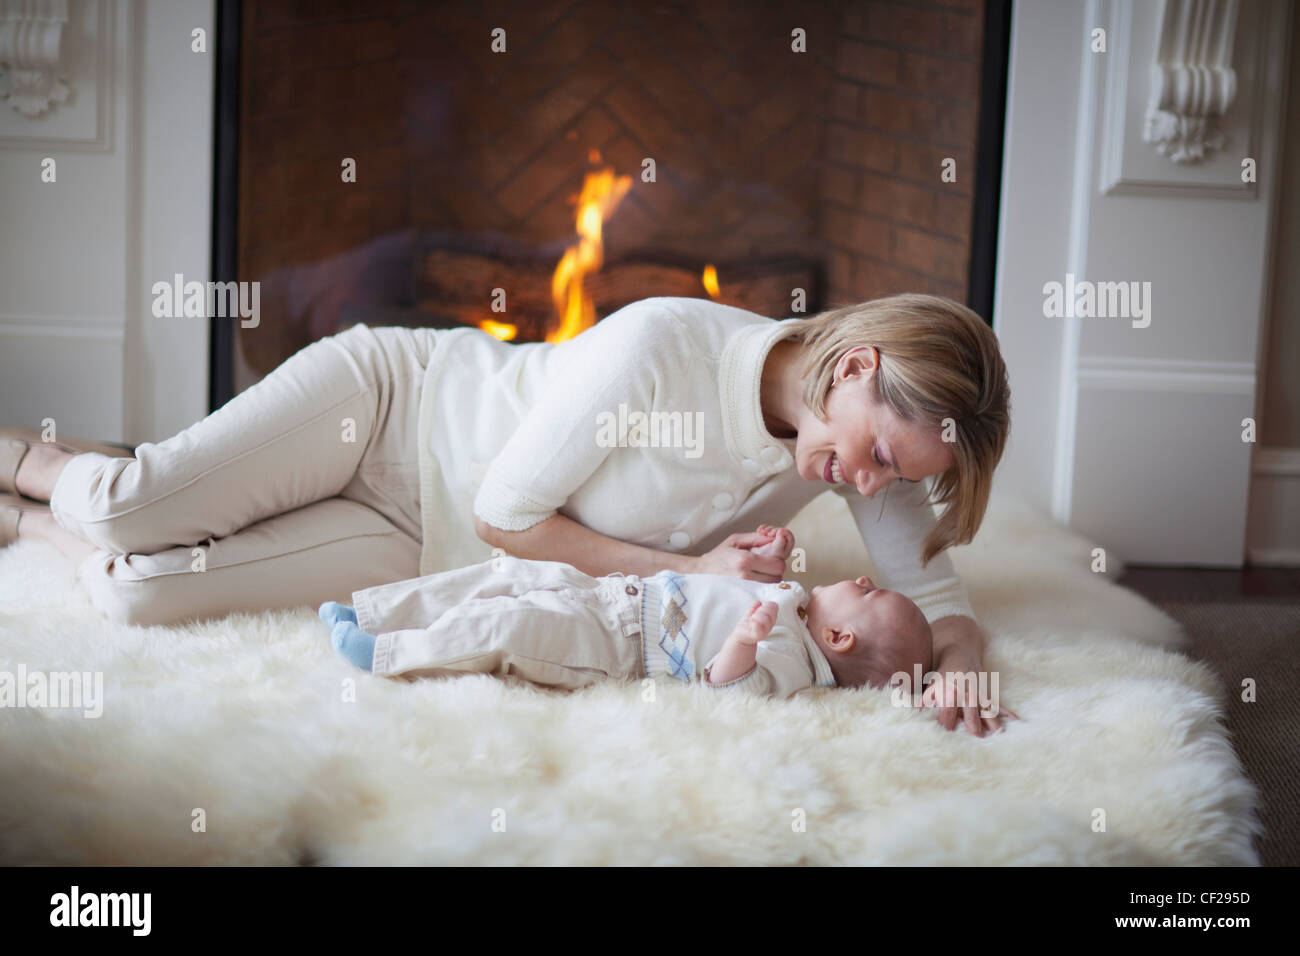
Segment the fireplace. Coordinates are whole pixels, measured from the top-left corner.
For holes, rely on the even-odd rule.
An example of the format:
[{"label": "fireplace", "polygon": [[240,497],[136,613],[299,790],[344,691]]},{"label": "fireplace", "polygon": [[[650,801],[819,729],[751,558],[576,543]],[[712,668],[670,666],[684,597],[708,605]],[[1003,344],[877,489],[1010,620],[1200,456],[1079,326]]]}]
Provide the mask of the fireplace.
[{"label": "fireplace", "polygon": [[261,316],[256,328],[214,319],[213,406],[253,383],[302,346],[357,322],[443,327],[474,325],[515,341],[560,340],[633,300],[659,295],[699,295],[779,318],[900,291],[932,292],[975,304],[989,272],[1002,110],[980,105],[1006,61],[989,63],[986,21],[1003,30],[981,0],[907,4],[868,0],[802,2],[480,2],[223,0],[219,8],[218,149],[214,277],[261,283]]}]

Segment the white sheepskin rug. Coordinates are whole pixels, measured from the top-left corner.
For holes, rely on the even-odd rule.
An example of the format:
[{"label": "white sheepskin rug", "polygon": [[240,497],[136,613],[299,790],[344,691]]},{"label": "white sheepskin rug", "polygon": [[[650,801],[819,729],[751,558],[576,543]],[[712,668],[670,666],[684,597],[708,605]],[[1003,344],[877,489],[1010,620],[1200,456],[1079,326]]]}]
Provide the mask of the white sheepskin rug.
[{"label": "white sheepskin rug", "polygon": [[[1224,687],[1209,669],[1177,652],[1181,633],[1172,618],[1112,582],[1120,569],[1112,556],[1106,574],[1092,572],[1091,545],[1014,502],[996,499],[977,542],[952,553],[990,640],[985,663],[1000,673],[1001,700],[1023,719],[984,739],[942,729],[932,712],[893,707],[885,690],[821,690],[781,703],[672,685],[646,701],[638,685],[606,684],[567,694],[473,676],[407,683],[363,675],[334,653],[313,609],[234,617],[175,629],[113,626],[74,584],[73,565],[45,545],[26,542],[0,551],[0,671],[101,671],[104,683],[103,715],[92,720],[71,709],[0,708],[0,864],[1089,864],[1254,865],[1257,793],[1242,771],[1223,724]],[[829,494],[811,504],[792,526],[810,561],[805,585],[870,571],[842,502]]]}]

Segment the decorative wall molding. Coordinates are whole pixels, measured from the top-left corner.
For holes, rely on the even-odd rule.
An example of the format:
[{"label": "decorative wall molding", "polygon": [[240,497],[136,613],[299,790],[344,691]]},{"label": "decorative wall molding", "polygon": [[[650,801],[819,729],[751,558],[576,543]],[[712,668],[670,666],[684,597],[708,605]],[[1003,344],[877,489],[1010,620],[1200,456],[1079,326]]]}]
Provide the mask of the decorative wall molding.
[{"label": "decorative wall molding", "polygon": [[[1149,0],[1091,0],[1087,3],[1014,3],[995,327],[1004,346],[1013,390],[1034,400],[1021,403],[1001,482],[1109,550],[1149,563],[1239,565],[1245,555],[1247,502],[1253,483],[1300,488],[1300,481],[1251,475],[1254,446],[1241,441],[1240,420],[1255,413],[1259,343],[1264,297],[1261,263],[1268,261],[1271,210],[1285,176],[1278,146],[1286,115],[1274,91],[1284,89],[1291,4],[1241,0],[1233,57],[1239,87],[1232,107],[1222,119],[1231,144],[1194,164],[1175,164],[1141,140],[1162,7]],[[1069,273],[1079,276],[1140,276],[1162,292],[1162,314],[1178,318],[1131,334],[1128,323],[1072,319],[1044,321],[1038,308],[1043,279]],[[1258,183],[1242,182],[1242,156],[1258,160]],[[1098,30],[1105,30],[1106,52],[1093,51]],[[1268,524],[1286,527],[1274,509]],[[1255,546],[1281,548],[1274,537]]]},{"label": "decorative wall molding", "polygon": [[1149,67],[1150,91],[1142,139],[1174,163],[1196,163],[1204,159],[1207,152],[1224,146],[1224,138],[1217,121],[1231,106],[1237,93],[1237,75],[1231,64],[1239,6],[1238,0],[1164,0],[1155,64]]},{"label": "decorative wall molding", "polygon": [[[1179,17],[1190,7],[1197,7],[1205,18],[1228,0],[1167,0],[1162,4],[1140,0],[1101,0],[1096,24],[1106,27],[1111,46],[1105,54],[1088,54],[1104,62],[1105,94],[1100,116],[1103,139],[1097,186],[1103,194],[1254,200],[1259,176],[1266,174],[1265,139],[1260,123],[1270,109],[1270,91],[1282,88],[1291,4],[1262,0],[1231,0],[1234,10],[1231,36],[1221,27],[1202,29],[1199,34],[1207,51],[1199,54],[1202,62],[1211,62],[1221,49],[1227,62],[1219,69],[1186,63],[1163,66],[1165,34],[1176,47]],[[1174,162],[1154,149],[1144,134],[1156,135],[1152,111],[1159,112],[1161,100],[1190,109],[1224,107],[1214,117],[1212,137],[1222,137],[1220,148],[1202,151],[1198,162]],[[1242,161],[1251,157],[1259,164],[1255,179],[1243,179]],[[1212,31],[1217,48],[1207,45]],[[1174,25],[1166,32],[1164,23],[1172,18]],[[1233,73],[1229,84],[1226,68]]]},{"label": "decorative wall molding", "polygon": [[[115,48],[115,26],[119,0],[0,0],[0,17],[14,9],[22,11],[18,20],[0,20],[0,71],[7,74],[10,89],[14,81],[5,53],[12,48],[23,52],[24,62],[57,63],[57,68],[42,67],[43,76],[56,78],[63,86],[49,102],[58,105],[40,110],[40,94],[35,97],[33,110],[10,109],[0,102],[0,149],[62,150],[112,152]],[[55,31],[56,19],[32,20],[32,10],[63,17],[63,24]]]},{"label": "decorative wall molding", "polygon": [[1256,384],[1256,371],[1251,363],[1105,357],[1081,357],[1077,369],[1077,384],[1080,389],[1101,389],[1254,395]]},{"label": "decorative wall molding", "polygon": [[0,77],[3,81],[0,97],[21,114],[28,117],[41,116],[68,99],[70,89],[63,74],[62,53],[64,32],[68,24],[67,0],[0,0]]}]

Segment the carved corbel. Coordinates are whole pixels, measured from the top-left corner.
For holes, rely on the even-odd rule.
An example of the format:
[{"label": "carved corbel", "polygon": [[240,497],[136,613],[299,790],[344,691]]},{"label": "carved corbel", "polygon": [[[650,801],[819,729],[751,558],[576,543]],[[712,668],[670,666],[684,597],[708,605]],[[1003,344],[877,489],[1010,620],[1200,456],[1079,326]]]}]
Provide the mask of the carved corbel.
[{"label": "carved corbel", "polygon": [[0,0],[0,97],[25,116],[38,117],[48,112],[56,104],[65,102],[71,91],[62,74],[61,54],[64,32],[68,22],[67,0]]},{"label": "carved corbel", "polygon": [[1231,63],[1240,0],[1164,0],[1155,62],[1150,67],[1151,89],[1142,139],[1177,164],[1200,162],[1209,151],[1223,146],[1223,138],[1216,121],[1230,108],[1236,95],[1237,77]]}]

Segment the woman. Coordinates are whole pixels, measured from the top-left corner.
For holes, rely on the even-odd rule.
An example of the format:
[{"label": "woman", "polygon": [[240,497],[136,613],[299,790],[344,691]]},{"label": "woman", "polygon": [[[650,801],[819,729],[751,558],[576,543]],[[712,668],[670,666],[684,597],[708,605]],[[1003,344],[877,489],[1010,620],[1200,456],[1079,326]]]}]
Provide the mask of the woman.
[{"label": "woman", "polygon": [[[344,598],[353,590],[484,560],[497,548],[522,557],[563,561],[591,574],[650,574],[662,568],[777,580],[784,563],[749,552],[757,524],[782,524],[828,487],[845,496],[884,586],[918,602],[934,628],[936,672],[979,671],[983,641],[945,549],[970,540],[980,524],[1009,426],[1007,378],[995,337],[974,312],[945,298],[901,295],[780,322],[706,300],[657,298],[632,303],[565,344],[510,345],[471,328],[449,331],[358,326],[310,345],[210,416],[162,443],[140,445],[131,459],[15,441],[0,444],[0,488],[50,502],[50,511],[23,513],[17,535],[50,541],[74,558],[96,604],[117,620],[148,624]],[[974,688],[959,702],[950,683],[931,689],[943,726],[953,728],[959,711],[973,734],[998,728],[998,718],[980,719]],[[933,477],[939,517],[926,505],[925,479]],[[887,501],[867,501],[888,488]]]}]

